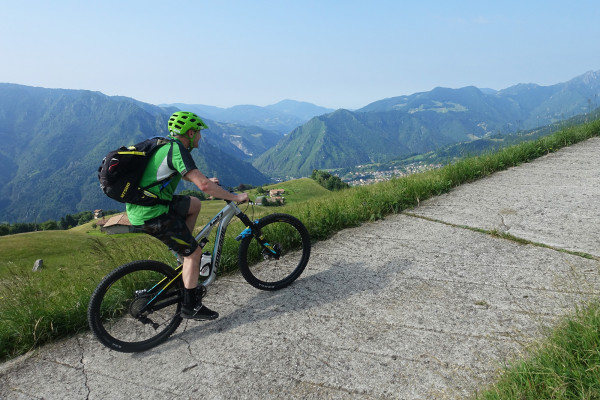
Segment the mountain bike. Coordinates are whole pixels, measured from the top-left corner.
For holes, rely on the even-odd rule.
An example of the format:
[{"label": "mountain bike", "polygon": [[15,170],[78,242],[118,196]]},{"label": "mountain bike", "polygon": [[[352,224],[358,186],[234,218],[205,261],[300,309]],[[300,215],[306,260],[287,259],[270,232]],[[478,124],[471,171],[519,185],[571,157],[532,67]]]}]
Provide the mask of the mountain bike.
[{"label": "mountain bike", "polygon": [[[122,352],[140,352],[156,346],[166,340],[178,327],[183,319],[180,315],[183,297],[182,261],[174,251],[177,262],[176,269],[162,262],[150,260],[139,260],[120,266],[104,277],[92,294],[88,308],[88,321],[91,329],[100,342],[109,348]],[[207,265],[209,270],[207,277],[200,276],[199,284],[203,291],[216,279],[227,228],[234,216],[240,219],[246,227],[235,239],[239,241],[238,256],[238,267],[246,281],[255,288],[268,291],[278,290],[288,286],[302,274],[309,260],[311,248],[309,233],[301,221],[291,215],[279,213],[269,214],[253,222],[234,202],[226,201],[227,203],[195,237],[200,247],[204,248],[213,229],[217,227],[213,252]]]}]

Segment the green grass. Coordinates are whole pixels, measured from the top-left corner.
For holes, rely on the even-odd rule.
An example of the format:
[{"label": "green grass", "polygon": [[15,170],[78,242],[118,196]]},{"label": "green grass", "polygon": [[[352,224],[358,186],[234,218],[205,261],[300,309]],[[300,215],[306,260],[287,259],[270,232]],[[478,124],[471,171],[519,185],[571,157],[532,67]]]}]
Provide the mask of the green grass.
[{"label": "green grass", "polygon": [[[17,356],[45,343],[87,329],[86,311],[90,295],[101,279],[111,270],[122,264],[137,259],[154,259],[173,264],[174,258],[162,243],[146,235],[126,234],[108,236],[99,232],[99,228],[92,228],[95,220],[66,231],[44,231],[5,236],[0,237],[0,360]],[[284,188],[287,204],[295,204],[330,193],[311,179],[300,179],[264,188]],[[237,254],[238,242],[234,239],[245,227],[235,219],[227,233],[221,261],[221,270],[230,271],[237,267]],[[196,227],[196,232],[210,221],[225,204],[222,200],[204,201]],[[268,213],[284,211],[287,207],[255,207],[247,209],[249,216],[255,220]],[[31,272],[36,259],[43,259],[44,265],[41,271]]]},{"label": "green grass", "polygon": [[[245,205],[241,206],[242,210],[248,210],[251,217],[253,212],[254,218],[259,218],[260,216],[275,212],[283,212],[290,207],[313,199],[330,195],[331,193],[311,179],[307,178],[304,178],[275,184],[263,186],[264,190],[277,189],[285,189],[284,195],[286,203],[285,207],[270,207],[256,206],[247,209]],[[212,201],[206,201],[202,202],[202,208],[196,224],[196,229],[198,230],[208,223],[220,210],[224,205],[223,201],[217,200]],[[250,198],[254,199],[258,196],[257,189],[253,189],[247,192]]]},{"label": "green grass", "polygon": [[[0,237],[0,360],[16,356],[44,343],[87,329],[86,308],[92,291],[103,276],[118,265],[136,259],[150,258],[168,262],[173,259],[161,243],[144,235],[120,235],[108,236],[85,233],[92,230],[91,224],[68,231],[42,232]],[[423,200],[442,194],[463,183],[474,181],[498,171],[527,162],[566,146],[600,135],[600,120],[587,124],[565,129],[545,138],[504,149],[496,153],[464,159],[442,168],[369,186],[357,187],[338,192],[328,192],[309,180],[304,179],[274,185],[270,188],[285,188],[287,206],[274,208],[256,206],[246,210],[253,219],[270,212],[286,212],[296,216],[305,223],[314,241],[327,239],[339,230],[355,226],[415,207]],[[233,238],[244,228],[236,222],[228,231],[222,256],[222,270],[227,271],[237,267],[237,243]],[[220,201],[204,202],[197,228],[203,226],[224,204]],[[30,272],[34,262],[38,258],[44,259],[45,269],[36,273]],[[592,360],[592,353],[583,351],[582,356]],[[590,367],[588,373],[597,374],[597,367]],[[600,398],[600,393],[596,390],[595,397],[590,398]]]},{"label": "green grass", "polygon": [[[285,189],[285,193],[282,195],[285,197],[287,206],[297,204],[320,197],[330,195],[329,191],[310,178],[303,178],[276,184],[268,185],[262,187],[267,190],[276,189]],[[251,198],[256,198],[256,189],[249,192]]]},{"label": "green grass", "polygon": [[[86,311],[91,293],[104,275],[119,265],[135,259],[148,258],[168,261],[166,249],[153,239],[144,235],[89,235],[75,231],[45,231],[0,237],[0,360],[21,354],[49,341],[70,335],[87,328]],[[39,258],[44,260],[44,267],[38,272],[32,272],[33,262]]]},{"label": "green grass", "polygon": [[525,360],[516,360],[506,367],[495,384],[481,393],[476,395],[477,399],[491,400],[508,399],[536,400],[543,399],[600,399],[600,303],[596,301],[584,307],[578,308],[573,315],[564,318],[560,324],[548,333],[547,337],[531,345],[528,351],[529,357]]}]

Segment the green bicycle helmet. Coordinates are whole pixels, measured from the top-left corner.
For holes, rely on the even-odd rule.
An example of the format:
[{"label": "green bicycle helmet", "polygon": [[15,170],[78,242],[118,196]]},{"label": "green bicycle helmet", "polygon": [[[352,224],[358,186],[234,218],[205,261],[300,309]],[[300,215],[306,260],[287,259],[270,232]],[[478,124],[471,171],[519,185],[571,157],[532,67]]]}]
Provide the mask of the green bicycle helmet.
[{"label": "green bicycle helmet", "polygon": [[190,129],[194,130],[199,131],[203,129],[207,129],[208,127],[195,113],[183,111],[177,111],[169,118],[168,127],[169,132],[174,135],[183,135]]}]

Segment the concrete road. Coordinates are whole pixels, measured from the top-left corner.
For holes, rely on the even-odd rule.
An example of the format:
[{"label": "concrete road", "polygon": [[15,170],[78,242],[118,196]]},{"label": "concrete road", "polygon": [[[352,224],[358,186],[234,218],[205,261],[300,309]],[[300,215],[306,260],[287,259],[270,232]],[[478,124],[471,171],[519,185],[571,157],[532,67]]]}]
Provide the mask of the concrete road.
[{"label": "concrete road", "polygon": [[[210,288],[206,304],[222,313],[217,322],[185,322],[165,344],[141,354],[122,354],[103,347],[88,333],[45,347],[33,353],[0,365],[0,399],[198,399],[323,399],[439,399],[468,397],[486,385],[505,362],[521,355],[526,344],[541,336],[559,317],[572,311],[575,305],[599,294],[599,262],[580,256],[580,252],[600,258],[600,139],[595,138],[457,189],[426,202],[414,210],[341,232],[326,242],[315,244],[308,269],[292,287],[272,294],[253,289],[238,275],[226,277]],[[472,228],[504,232],[532,243],[526,244],[495,237]]]}]

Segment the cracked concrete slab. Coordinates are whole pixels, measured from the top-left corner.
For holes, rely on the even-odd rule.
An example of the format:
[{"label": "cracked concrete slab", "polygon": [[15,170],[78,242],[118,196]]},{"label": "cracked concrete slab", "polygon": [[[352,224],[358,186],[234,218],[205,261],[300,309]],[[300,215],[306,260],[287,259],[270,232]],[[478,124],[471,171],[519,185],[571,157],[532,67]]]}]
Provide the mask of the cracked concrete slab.
[{"label": "cracked concrete slab", "polygon": [[598,152],[600,138],[593,138],[583,143],[577,144],[522,165],[470,184],[463,185],[449,193],[424,202],[414,213],[418,215],[454,224],[504,232],[525,239],[564,249],[600,256],[600,242],[597,235],[597,225],[600,220],[600,193],[597,189],[600,182],[600,158]]},{"label": "cracked concrete slab", "polygon": [[[183,398],[422,399],[465,398],[489,383],[505,361],[522,354],[525,344],[539,337],[560,318],[580,303],[597,296],[600,280],[598,261],[558,249],[600,256],[598,201],[600,197],[600,139],[593,139],[500,173],[425,202],[410,212],[344,231],[314,246],[308,269],[295,284],[279,292],[262,292],[249,286],[238,273],[221,278],[210,288],[206,303],[221,313],[220,319],[209,323],[185,322],[165,344],[139,354],[122,354],[105,348],[88,333],[50,345],[28,355],[0,365],[0,399],[179,399]],[[496,237],[464,227],[502,231],[530,241],[556,247],[552,249]]]}]

